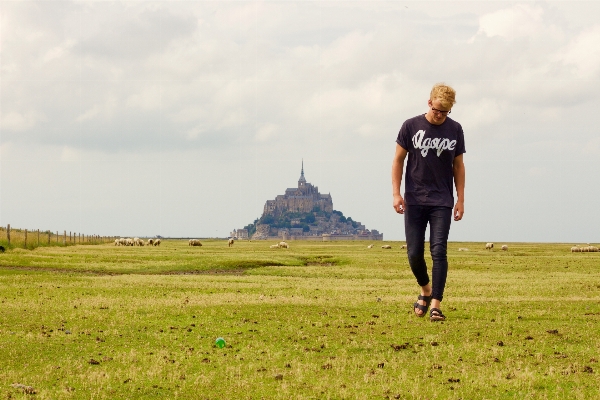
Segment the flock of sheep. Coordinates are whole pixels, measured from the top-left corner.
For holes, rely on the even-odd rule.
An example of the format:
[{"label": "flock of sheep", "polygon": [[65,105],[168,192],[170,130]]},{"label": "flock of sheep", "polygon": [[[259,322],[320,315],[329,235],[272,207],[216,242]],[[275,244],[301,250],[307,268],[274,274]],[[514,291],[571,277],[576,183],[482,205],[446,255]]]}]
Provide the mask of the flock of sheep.
[{"label": "flock of sheep", "polygon": [[289,244],[284,241],[283,241],[276,244],[271,245],[270,248],[274,249],[275,248],[289,248]]},{"label": "flock of sheep", "polygon": [[[115,240],[114,245],[117,246],[160,246],[161,240],[159,239],[149,239],[145,243],[143,239],[137,238],[120,238]],[[599,247],[589,245],[580,247],[576,246],[571,247],[571,252],[600,252]],[[278,248],[290,248],[287,242],[283,241],[270,246],[271,249]],[[202,246],[200,239],[189,239],[189,246]],[[495,244],[490,242],[485,245],[485,250],[493,250]],[[231,247],[234,243],[234,239],[230,238],[228,241],[228,246]],[[382,245],[381,249],[392,249],[391,245]],[[508,251],[508,245],[502,245],[500,250]],[[458,251],[469,251],[469,248],[459,248]],[[366,247],[370,249],[375,246],[371,244]],[[402,245],[400,249],[406,249],[407,245]]]},{"label": "flock of sheep", "polygon": [[[494,248],[494,243],[487,243],[485,248],[487,249],[485,250],[490,250]],[[381,248],[384,249],[392,249],[391,245],[382,245]],[[502,245],[501,250],[505,251],[509,250],[507,245]],[[458,251],[469,251],[469,249],[467,248],[459,248]],[[374,245],[372,244],[367,246],[368,250],[374,247]],[[403,245],[402,244],[401,249],[406,249],[408,245]],[[579,250],[574,250],[577,251]],[[591,251],[593,250],[588,250]]]},{"label": "flock of sheep", "polygon": [[587,245],[589,246],[579,247],[575,246],[571,247],[571,252],[598,252],[599,250],[599,248],[595,246],[593,246]]},{"label": "flock of sheep", "polygon": [[114,245],[117,246],[146,246],[144,245],[153,246],[160,246],[161,240],[159,239],[150,239],[149,238],[147,242],[145,242],[141,239],[136,237],[137,238],[123,238],[115,239]]},{"label": "flock of sheep", "polygon": [[[494,246],[494,243],[486,243],[486,250],[492,250]],[[502,245],[501,248],[501,250],[506,251],[508,250],[508,246],[506,245]]]}]

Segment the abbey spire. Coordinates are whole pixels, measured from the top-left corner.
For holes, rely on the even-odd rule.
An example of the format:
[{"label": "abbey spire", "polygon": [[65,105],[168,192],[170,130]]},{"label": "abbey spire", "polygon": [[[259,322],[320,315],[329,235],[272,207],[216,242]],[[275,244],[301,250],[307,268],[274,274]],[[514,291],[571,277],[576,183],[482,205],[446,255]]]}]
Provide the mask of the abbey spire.
[{"label": "abbey spire", "polygon": [[298,181],[298,188],[301,188],[305,187],[306,181],[305,176],[304,178],[303,162],[303,158],[302,160],[301,175]]}]

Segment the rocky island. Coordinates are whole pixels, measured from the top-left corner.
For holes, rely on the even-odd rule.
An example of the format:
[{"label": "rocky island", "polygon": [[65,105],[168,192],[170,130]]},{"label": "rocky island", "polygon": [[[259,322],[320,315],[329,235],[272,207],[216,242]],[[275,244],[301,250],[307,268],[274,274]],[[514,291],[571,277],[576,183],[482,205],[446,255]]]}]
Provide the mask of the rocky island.
[{"label": "rocky island", "polygon": [[302,162],[301,173],[297,187],[285,189],[285,194],[276,196],[275,200],[267,200],[261,217],[241,229],[235,229],[231,232],[231,236],[239,239],[268,240],[309,240],[320,241],[343,240],[383,240],[383,234],[375,230],[369,230],[361,223],[343,215],[341,211],[334,210],[331,194],[321,194],[316,186],[314,186],[306,181]]}]

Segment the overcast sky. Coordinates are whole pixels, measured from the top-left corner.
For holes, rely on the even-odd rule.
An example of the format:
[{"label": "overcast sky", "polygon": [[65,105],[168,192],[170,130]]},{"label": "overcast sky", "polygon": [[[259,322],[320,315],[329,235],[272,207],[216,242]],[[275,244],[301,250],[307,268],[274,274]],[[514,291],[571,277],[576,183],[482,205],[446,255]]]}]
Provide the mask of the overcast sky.
[{"label": "overcast sky", "polygon": [[455,87],[458,100],[450,116],[462,124],[465,134],[466,195],[464,220],[452,225],[450,240],[592,243],[600,242],[600,128],[597,120],[600,106],[600,1],[442,1],[235,1],[145,2],[0,1],[0,225],[32,229],[65,230],[99,235],[223,237],[260,217],[265,202],[297,184],[303,158],[306,180],[332,196],[335,209],[394,240],[404,240],[403,220],[392,208],[391,167],[397,133],[403,121],[426,111],[430,87],[440,81]]}]

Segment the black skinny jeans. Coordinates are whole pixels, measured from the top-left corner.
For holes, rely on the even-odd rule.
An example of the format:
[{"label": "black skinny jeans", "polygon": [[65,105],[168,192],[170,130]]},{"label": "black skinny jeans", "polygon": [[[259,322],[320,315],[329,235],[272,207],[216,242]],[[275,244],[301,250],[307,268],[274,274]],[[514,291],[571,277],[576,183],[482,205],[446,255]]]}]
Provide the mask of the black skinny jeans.
[{"label": "black skinny jeans", "polygon": [[433,284],[432,282],[433,298],[442,301],[448,272],[447,249],[447,243],[451,223],[452,207],[406,205],[404,214],[405,231],[409,264],[418,284],[425,287],[430,281],[424,256],[425,248],[425,234],[428,223],[430,227],[430,251],[433,262],[432,271]]}]

